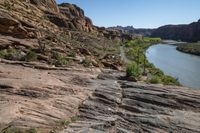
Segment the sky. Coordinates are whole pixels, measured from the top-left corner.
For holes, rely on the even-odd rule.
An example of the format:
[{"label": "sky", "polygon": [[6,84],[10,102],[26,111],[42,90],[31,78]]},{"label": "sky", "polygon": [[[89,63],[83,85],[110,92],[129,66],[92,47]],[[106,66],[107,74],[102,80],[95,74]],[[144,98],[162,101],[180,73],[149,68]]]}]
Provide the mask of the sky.
[{"label": "sky", "polygon": [[156,28],[164,25],[171,24],[188,24],[192,22],[200,20],[200,0],[56,0],[58,4],[63,2],[76,4],[80,7],[85,11],[85,15],[92,19],[94,25],[107,27],[120,25],[121,26],[132,26],[136,28]]}]

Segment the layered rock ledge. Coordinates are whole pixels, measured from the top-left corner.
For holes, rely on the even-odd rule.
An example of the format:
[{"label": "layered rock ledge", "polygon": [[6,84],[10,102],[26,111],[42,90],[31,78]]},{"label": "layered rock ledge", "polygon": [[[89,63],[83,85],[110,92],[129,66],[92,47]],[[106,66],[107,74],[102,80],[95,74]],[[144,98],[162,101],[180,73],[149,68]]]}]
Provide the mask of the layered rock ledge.
[{"label": "layered rock ledge", "polygon": [[162,133],[169,132],[178,133],[182,132],[187,133],[196,133],[200,132],[200,90],[192,90],[187,88],[170,86],[149,85],[145,84],[139,84],[122,80],[119,81],[120,73],[111,73],[103,74],[99,76],[99,80],[95,81],[96,89],[92,95],[87,99],[79,109],[80,113],[80,120],[74,123],[70,124],[69,128],[61,132],[64,133],[90,132],[95,133],[130,133],[134,132],[139,133],[145,132],[149,133],[153,133],[157,132]]}]

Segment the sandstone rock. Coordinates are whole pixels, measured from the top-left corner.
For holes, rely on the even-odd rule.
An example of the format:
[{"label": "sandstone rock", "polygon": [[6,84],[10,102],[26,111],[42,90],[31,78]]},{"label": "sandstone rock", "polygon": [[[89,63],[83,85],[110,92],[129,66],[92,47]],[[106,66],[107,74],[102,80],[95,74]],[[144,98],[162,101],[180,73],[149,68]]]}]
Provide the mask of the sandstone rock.
[{"label": "sandstone rock", "polygon": [[27,34],[27,32],[22,26],[20,22],[14,19],[9,15],[5,13],[0,11],[0,33],[13,35],[14,36],[25,38]]},{"label": "sandstone rock", "polygon": [[61,133],[73,133],[86,130],[84,129],[95,129],[99,132],[108,133],[119,133],[124,132],[122,133],[144,132],[153,133],[157,132],[161,133],[170,132],[179,132],[196,133],[200,132],[200,112],[199,114],[200,105],[199,98],[200,94],[200,90],[193,90],[185,88],[168,86],[163,87],[158,85],[154,85],[140,84],[117,79],[123,75],[118,72],[112,71],[101,75],[101,79],[95,81],[96,89],[92,95],[87,99],[79,109],[80,111],[80,119],[74,123],[70,124],[68,128],[62,131]]},{"label": "sandstone rock", "polygon": [[84,11],[79,7],[75,5],[67,3],[62,3],[64,4],[60,4],[59,7],[61,13],[72,22],[73,26],[71,25],[69,26],[74,27],[76,27],[74,28],[80,31],[90,32],[94,32],[95,30],[96,29],[92,27],[94,27],[91,20],[87,17],[84,15]]},{"label": "sandstone rock", "polygon": [[38,132],[44,133],[49,132],[54,129],[58,131],[57,127],[59,128],[61,122],[69,119],[74,116],[78,116],[78,107],[83,101],[93,90],[89,79],[96,77],[92,74],[98,73],[95,70],[94,72],[79,68],[80,71],[76,71],[75,69],[61,70],[59,68],[49,69],[45,64],[41,64],[40,63],[41,67],[39,67],[39,63],[35,64],[33,63],[29,65],[24,62],[13,62],[13,64],[0,63],[0,133],[3,129],[15,127],[20,128],[36,128]]},{"label": "sandstone rock", "polygon": [[50,10],[48,11],[59,12],[59,9],[58,8],[55,0],[30,0],[30,3],[35,5],[41,8],[44,8]]}]

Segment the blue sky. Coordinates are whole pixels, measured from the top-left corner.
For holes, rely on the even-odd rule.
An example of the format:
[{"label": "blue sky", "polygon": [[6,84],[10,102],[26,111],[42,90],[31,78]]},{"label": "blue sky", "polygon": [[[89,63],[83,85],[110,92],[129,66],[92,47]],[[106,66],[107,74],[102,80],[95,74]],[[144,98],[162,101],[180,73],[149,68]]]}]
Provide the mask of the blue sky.
[{"label": "blue sky", "polygon": [[108,27],[109,26],[114,26],[118,25],[125,26],[133,26],[137,28],[155,28],[163,25],[170,24],[187,24],[200,19],[200,0],[57,0],[57,3],[67,2],[68,3],[72,3],[77,5],[84,9],[86,16],[90,17],[95,25]]}]

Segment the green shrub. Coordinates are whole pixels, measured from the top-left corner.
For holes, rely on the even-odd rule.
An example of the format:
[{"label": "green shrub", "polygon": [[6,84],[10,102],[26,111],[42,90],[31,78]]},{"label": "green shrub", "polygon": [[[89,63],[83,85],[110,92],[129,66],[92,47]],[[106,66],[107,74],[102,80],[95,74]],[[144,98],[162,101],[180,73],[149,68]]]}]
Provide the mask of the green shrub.
[{"label": "green shrub", "polygon": [[1,132],[4,133],[37,133],[37,130],[34,128],[29,129],[27,130],[23,130],[19,128],[13,127],[14,128],[9,128]]},{"label": "green shrub", "polygon": [[61,120],[61,126],[67,126],[71,123],[73,123],[77,121],[78,119],[79,121],[79,117],[77,116],[73,116],[75,117],[72,117],[68,120]]},{"label": "green shrub", "polygon": [[69,120],[62,120],[61,122],[61,126],[67,126],[72,122]]},{"label": "green shrub", "polygon": [[138,66],[135,62],[132,63],[127,65],[126,70],[126,76],[129,77],[134,76],[132,77],[139,78],[141,76],[141,72],[139,67]]},{"label": "green shrub", "polygon": [[24,60],[27,61],[37,61],[37,54],[35,52],[31,51],[30,51],[25,55]]},{"label": "green shrub", "polygon": [[18,128],[9,128],[3,131],[1,132],[4,133],[22,133],[22,131]]},{"label": "green shrub", "polygon": [[0,58],[5,58],[7,54],[7,50],[1,50],[0,53]]},{"label": "green shrub", "polygon": [[161,81],[160,77],[156,76],[151,77],[148,81],[148,82],[153,84],[157,84],[161,83]]},{"label": "green shrub", "polygon": [[85,59],[85,61],[84,59],[82,63],[84,67],[88,67],[92,66],[92,61],[89,59]]},{"label": "green shrub", "polygon": [[20,51],[18,51],[15,49],[3,49],[5,50],[1,50],[0,53],[0,58],[4,58],[10,60],[21,60],[22,56],[21,58],[22,54],[21,56]]},{"label": "green shrub", "polygon": [[71,52],[67,55],[70,57],[76,57],[76,54],[73,52]]},{"label": "green shrub", "polygon": [[53,58],[56,60],[52,63],[55,65],[59,66],[63,66],[68,64],[68,60],[66,60],[66,59],[62,53],[54,53]]},{"label": "green shrub", "polygon": [[164,85],[180,85],[180,82],[179,84],[178,79],[176,79],[170,76],[163,76],[163,77],[162,81]]}]

